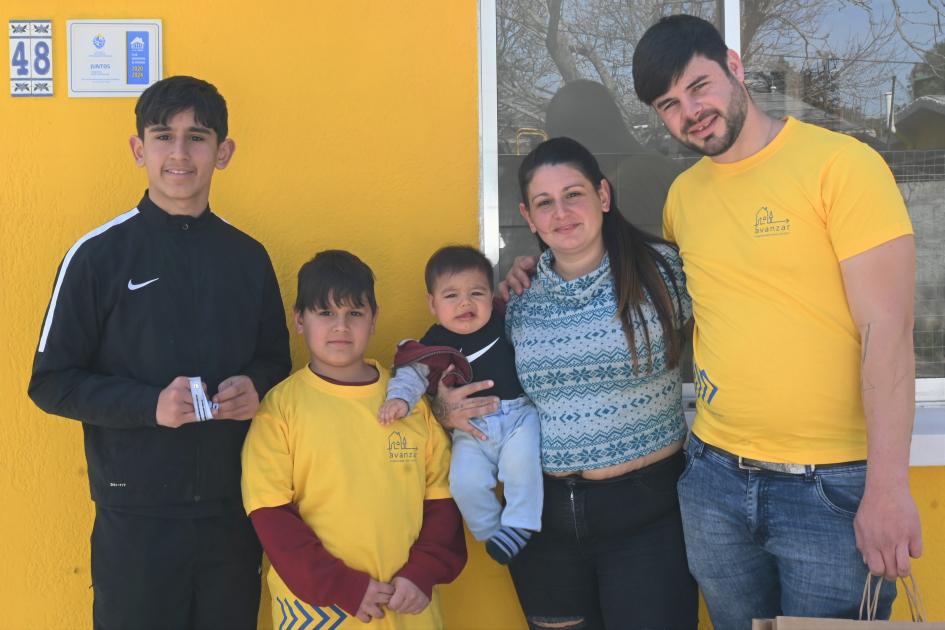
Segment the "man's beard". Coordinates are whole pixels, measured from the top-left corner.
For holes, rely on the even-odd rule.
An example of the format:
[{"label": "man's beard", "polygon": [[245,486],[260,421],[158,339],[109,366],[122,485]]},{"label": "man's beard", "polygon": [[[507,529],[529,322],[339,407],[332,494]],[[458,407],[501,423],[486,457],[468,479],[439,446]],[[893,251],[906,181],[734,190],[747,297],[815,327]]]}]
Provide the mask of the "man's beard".
[{"label": "man's beard", "polygon": [[[732,97],[724,114],[715,109],[704,112],[698,121],[693,121],[685,126],[682,137],[676,138],[679,142],[696,152],[709,157],[719,155],[729,150],[737,139],[743,127],[747,113],[747,96],[742,85],[737,82],[734,77],[730,79],[733,87]],[[713,115],[718,115],[717,123],[721,123],[724,127],[724,131],[719,136],[714,133],[699,144],[687,140],[686,135],[691,127],[698,125],[701,121]]]}]

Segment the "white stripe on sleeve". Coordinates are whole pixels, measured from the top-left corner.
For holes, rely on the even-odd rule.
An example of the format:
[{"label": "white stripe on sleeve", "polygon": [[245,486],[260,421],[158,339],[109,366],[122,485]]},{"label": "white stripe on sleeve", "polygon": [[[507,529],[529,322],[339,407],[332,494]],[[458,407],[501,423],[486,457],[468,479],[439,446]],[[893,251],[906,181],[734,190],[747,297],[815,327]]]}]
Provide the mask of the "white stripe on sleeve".
[{"label": "white stripe on sleeve", "polygon": [[63,260],[56,282],[51,299],[39,344],[38,351],[43,353],[51,327],[60,290],[66,272],[71,260],[81,245],[92,238],[101,234],[109,229],[130,219],[139,213],[139,209],[135,208],[88,232],[79,239],[69,250]]}]

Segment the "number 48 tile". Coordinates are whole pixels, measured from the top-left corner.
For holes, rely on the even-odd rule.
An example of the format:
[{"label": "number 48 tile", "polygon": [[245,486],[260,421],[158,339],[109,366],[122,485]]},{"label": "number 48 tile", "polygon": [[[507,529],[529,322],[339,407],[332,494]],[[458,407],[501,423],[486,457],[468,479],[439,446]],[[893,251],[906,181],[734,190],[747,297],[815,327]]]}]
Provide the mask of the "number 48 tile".
[{"label": "number 48 tile", "polygon": [[48,20],[9,20],[10,81],[10,95],[15,96],[51,96],[53,92],[52,35],[52,23]]}]

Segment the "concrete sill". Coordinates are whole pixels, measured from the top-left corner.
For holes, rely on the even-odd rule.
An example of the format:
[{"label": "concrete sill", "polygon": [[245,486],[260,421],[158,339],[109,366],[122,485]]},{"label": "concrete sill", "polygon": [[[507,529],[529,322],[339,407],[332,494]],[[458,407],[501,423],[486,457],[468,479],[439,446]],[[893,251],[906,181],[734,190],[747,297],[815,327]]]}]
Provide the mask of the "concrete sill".
[{"label": "concrete sill", "polygon": [[910,466],[945,466],[945,406],[926,406],[917,406],[910,455]]}]

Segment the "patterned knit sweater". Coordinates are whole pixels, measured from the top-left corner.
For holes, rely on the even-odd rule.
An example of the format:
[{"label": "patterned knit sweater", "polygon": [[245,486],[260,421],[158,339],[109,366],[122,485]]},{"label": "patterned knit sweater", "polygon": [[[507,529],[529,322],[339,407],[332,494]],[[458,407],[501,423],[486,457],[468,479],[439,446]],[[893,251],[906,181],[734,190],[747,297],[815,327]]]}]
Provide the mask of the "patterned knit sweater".
[{"label": "patterned knit sweater", "polygon": [[[634,314],[633,324],[638,356],[638,374],[634,374],[632,359],[621,324],[616,317],[617,301],[607,255],[595,271],[567,282],[553,271],[553,253],[548,249],[539,260],[538,270],[530,288],[509,303],[505,326],[516,353],[516,366],[521,385],[540,412],[542,465],[546,472],[567,472],[607,467],[623,463],[658,450],[684,437],[686,430],[681,398],[680,368],[667,369],[663,335],[657,312],[648,301],[642,307],[653,349],[653,369],[648,370],[648,355],[642,323]],[[674,248],[659,244],[654,247],[670,265],[672,278],[660,267],[674,305],[678,327],[691,317],[691,301],[686,291],[681,259]]]}]

